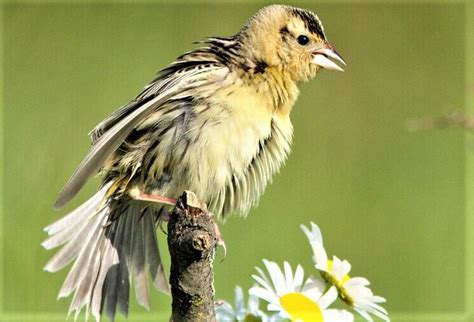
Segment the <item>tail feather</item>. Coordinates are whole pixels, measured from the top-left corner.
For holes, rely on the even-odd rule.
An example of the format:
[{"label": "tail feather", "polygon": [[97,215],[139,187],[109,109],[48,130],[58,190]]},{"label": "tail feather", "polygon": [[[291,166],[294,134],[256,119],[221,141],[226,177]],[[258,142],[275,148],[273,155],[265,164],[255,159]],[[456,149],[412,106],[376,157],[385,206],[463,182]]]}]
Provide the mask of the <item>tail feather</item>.
[{"label": "tail feather", "polygon": [[121,264],[119,268],[118,281],[123,284],[117,290],[117,303],[119,311],[124,315],[128,316],[129,299],[130,281],[129,276],[130,272],[129,271],[128,266],[125,262],[125,264]]},{"label": "tail feather", "polygon": [[[134,222],[133,240],[134,240],[132,269],[133,273],[133,277],[135,286],[135,293],[137,301],[139,304],[148,309],[149,309],[148,287],[148,283],[145,264],[146,264],[146,261],[144,249],[144,231],[143,227],[144,223],[144,220]],[[147,214],[144,212],[143,217]]]},{"label": "tail feather", "polygon": [[[106,218],[99,213],[96,220],[90,229],[88,236],[86,238],[87,242],[83,245],[80,245],[82,248],[66,278],[60,291],[59,297],[67,297],[82,283],[85,278],[88,278],[89,269],[84,269],[90,267],[96,255],[95,250],[99,247],[101,238],[100,231],[106,223]],[[76,291],[75,297],[77,297],[77,293]]]},{"label": "tail feather", "polygon": [[[100,266],[100,258],[101,257],[97,256],[92,258],[88,264],[83,278],[80,284],[76,286],[77,288],[70,306],[69,314],[74,311],[78,314],[80,310],[84,305],[88,306],[88,303],[91,292],[93,289],[95,280],[97,276]],[[86,308],[86,313],[88,316],[88,311]]]},{"label": "tail feather", "polygon": [[44,228],[45,231],[50,235],[55,234],[69,227],[74,226],[78,221],[82,221],[88,216],[95,211],[98,205],[98,202],[102,201],[103,198],[113,182],[111,181],[103,186],[98,192],[80,206],[64,217]]},{"label": "tail feather", "polygon": [[65,217],[45,228],[50,236],[42,245],[48,249],[63,245],[44,268],[48,271],[56,272],[74,260],[74,264],[66,278],[59,293],[59,297],[65,297],[74,294],[68,313],[75,312],[76,319],[82,308],[86,308],[86,318],[90,313],[98,322],[104,312],[114,321],[117,309],[124,315],[128,314],[130,288],[132,277],[138,303],[148,309],[149,308],[148,275],[156,288],[167,293],[169,290],[160,256],[155,233],[156,210],[142,205],[124,200],[109,199],[104,202],[111,184],[107,184],[91,198],[78,208]]},{"label": "tail feather", "polygon": [[77,235],[77,229],[75,226],[71,225],[71,226],[55,234],[48,237],[41,245],[46,249],[51,249],[55,248],[64,244]]},{"label": "tail feather", "polygon": [[[148,269],[150,273],[152,280],[153,285],[159,290],[165,289],[168,287],[168,283],[165,277],[166,277],[162,263],[160,260],[161,256],[159,251],[157,238],[155,232],[155,226],[153,221],[152,215],[144,216],[144,225],[146,258],[148,265]],[[159,256],[155,256],[156,253]]]},{"label": "tail feather", "polygon": [[134,208],[127,208],[125,225],[132,228],[128,229],[124,231],[123,239],[123,243],[122,254],[124,259],[121,263],[118,276],[122,282],[124,280],[127,285],[118,289],[117,300],[118,308],[120,312],[126,316],[128,315],[128,305],[130,289],[129,281],[128,277],[130,274],[130,269],[132,261],[132,253],[133,241],[132,237],[133,231],[133,222],[136,220],[131,212]]},{"label": "tail feather", "polygon": [[[103,291],[103,287],[107,273],[108,269],[107,265],[104,264],[106,258],[110,258],[113,257],[113,248],[111,243],[107,243],[102,251],[99,250],[100,265],[99,270],[96,281],[93,286],[92,297],[90,301],[90,310],[96,321],[100,321],[101,317],[103,301],[102,302]],[[85,308],[88,309],[88,306]]]},{"label": "tail feather", "polygon": [[83,226],[79,229],[77,234],[68,241],[66,245],[64,245],[46,265],[44,269],[50,272],[56,272],[68,265],[75,258],[79,255],[83,246],[84,241],[86,241],[90,231],[94,225],[94,221],[86,221]]},{"label": "tail feather", "polygon": [[[117,301],[118,289],[128,287],[130,285],[121,285],[122,280],[118,279],[121,277],[120,268],[126,265],[126,260],[119,261],[119,253],[113,255],[114,259],[107,275],[104,285],[105,303],[105,309],[107,314],[113,322],[115,316],[117,305]],[[123,244],[123,239],[124,235],[123,232],[127,227],[123,224],[128,220],[123,215],[117,219],[117,224],[113,225],[115,229],[111,230],[112,233],[107,237],[113,240],[113,245],[121,245],[122,248],[128,246]],[[117,262],[114,260],[117,259]]]}]

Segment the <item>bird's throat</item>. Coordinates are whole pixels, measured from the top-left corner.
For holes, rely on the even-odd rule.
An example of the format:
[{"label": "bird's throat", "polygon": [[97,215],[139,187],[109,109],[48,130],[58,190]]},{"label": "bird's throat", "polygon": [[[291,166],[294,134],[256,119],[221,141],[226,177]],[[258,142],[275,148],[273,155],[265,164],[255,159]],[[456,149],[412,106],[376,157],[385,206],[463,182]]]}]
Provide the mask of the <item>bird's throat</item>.
[{"label": "bird's throat", "polygon": [[263,73],[253,73],[249,74],[247,79],[248,85],[255,89],[256,94],[265,98],[268,102],[268,106],[276,113],[288,114],[297,99],[299,92],[296,82],[291,78],[289,73],[285,72],[280,66],[267,66]]}]

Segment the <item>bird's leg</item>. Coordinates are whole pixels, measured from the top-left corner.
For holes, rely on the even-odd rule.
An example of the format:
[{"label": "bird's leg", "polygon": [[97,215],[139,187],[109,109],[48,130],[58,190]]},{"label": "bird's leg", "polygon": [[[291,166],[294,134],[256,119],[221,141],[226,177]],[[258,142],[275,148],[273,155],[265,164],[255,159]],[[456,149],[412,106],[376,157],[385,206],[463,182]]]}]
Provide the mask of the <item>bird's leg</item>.
[{"label": "bird's leg", "polygon": [[149,202],[162,204],[173,205],[173,206],[176,204],[177,200],[176,198],[171,198],[158,195],[154,194],[147,194],[143,192],[142,192],[138,189],[134,189],[130,190],[129,195],[135,200]]},{"label": "bird's leg", "polygon": [[[170,205],[175,205],[178,199],[166,197],[154,194],[147,194],[140,191],[140,190],[136,188],[131,190],[130,190],[129,194],[132,199],[139,201],[154,203]],[[170,214],[168,210],[161,208],[164,211],[160,211],[157,220],[160,230],[166,234],[166,230],[162,227],[164,222],[169,222]]]},{"label": "bird's leg", "polygon": [[[128,194],[135,200],[154,203],[165,204],[174,206],[178,200],[175,198],[171,198],[158,195],[154,194],[147,194],[142,192],[138,189],[132,189]],[[217,240],[217,244],[223,248],[224,252],[224,258],[226,257],[227,251],[226,245],[221,232],[215,220],[214,219],[214,215],[209,211],[204,203],[199,202],[197,198],[193,192],[192,195],[188,194],[188,196],[193,196],[192,201],[188,199],[188,204],[194,207],[199,208],[206,212],[212,219]],[[163,232],[162,223],[164,222],[168,222],[170,214],[168,211],[164,211],[158,218],[160,228]]]}]

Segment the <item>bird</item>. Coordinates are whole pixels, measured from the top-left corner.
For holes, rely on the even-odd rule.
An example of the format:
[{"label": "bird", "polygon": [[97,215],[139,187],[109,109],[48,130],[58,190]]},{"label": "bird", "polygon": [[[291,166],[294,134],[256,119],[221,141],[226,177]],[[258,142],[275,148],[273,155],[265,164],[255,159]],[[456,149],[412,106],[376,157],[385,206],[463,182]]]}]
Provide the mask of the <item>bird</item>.
[{"label": "bird", "polygon": [[341,71],[345,61],[327,39],[321,20],[312,11],[285,5],[270,5],[259,9],[234,36],[204,38],[193,50],[185,53],[157,73],[155,78],[133,99],[101,122],[89,133],[92,143],[89,151],[60,192],[53,208],[59,209],[71,201],[90,178],[98,174],[102,180],[95,194],[73,211],[44,229],[49,235],[42,245],[46,250],[62,246],[45,266],[45,271],[56,272],[73,263],[57,298],[73,295],[69,310],[77,318],[83,308],[88,319],[91,315],[98,322],[106,314],[113,321],[118,312],[128,316],[130,292],[134,292],[138,303],[149,309],[149,283],[160,291],[168,293],[169,289],[157,242],[156,230],[161,219],[166,217],[170,204],[185,190],[192,191],[219,220],[234,214],[245,216],[258,201],[272,177],[286,161],[292,143],[293,131],[290,114],[299,94],[298,85],[312,79],[322,69]]}]

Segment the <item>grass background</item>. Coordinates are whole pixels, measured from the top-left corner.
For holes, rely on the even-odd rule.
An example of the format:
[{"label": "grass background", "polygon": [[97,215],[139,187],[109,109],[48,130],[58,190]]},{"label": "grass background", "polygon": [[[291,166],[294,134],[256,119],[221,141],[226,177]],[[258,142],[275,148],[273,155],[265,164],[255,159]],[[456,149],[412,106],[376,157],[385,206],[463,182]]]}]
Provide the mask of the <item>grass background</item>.
[{"label": "grass background", "polygon": [[[352,276],[362,275],[370,279],[375,292],[388,298],[387,309],[395,314],[395,320],[446,320],[472,321],[473,277],[472,245],[474,189],[471,185],[474,141],[461,130],[408,132],[405,121],[412,116],[441,115],[456,109],[473,109],[474,83],[467,73],[472,66],[472,40],[474,33],[471,2],[340,2],[286,1],[316,12],[322,20],[329,39],[348,62],[346,73],[324,72],[311,82],[301,86],[301,95],[291,115],[296,129],[293,151],[286,165],[247,219],[232,218],[221,227],[229,250],[226,260],[215,265],[217,297],[232,300],[234,285],[251,286],[251,275],[263,258],[303,265],[308,273],[312,273],[310,250],[298,224],[314,221],[321,227],[328,252],[350,260],[353,265]],[[192,47],[192,42],[210,35],[232,35],[265,2],[168,2],[101,2],[2,2],[2,123],[3,159],[1,235],[2,247],[1,321],[39,321],[64,320],[69,300],[56,301],[56,296],[67,271],[52,275],[41,270],[52,253],[39,248],[45,236],[42,228],[85,200],[95,189],[97,180],[90,183],[66,210],[56,213],[50,208],[59,190],[89,148],[88,131],[116,108],[129,100],[152,78],[155,72]],[[133,298],[130,320],[166,321],[169,315],[170,298],[154,292],[151,314],[136,306]],[[162,251],[166,249],[165,237],[158,231]]]}]

